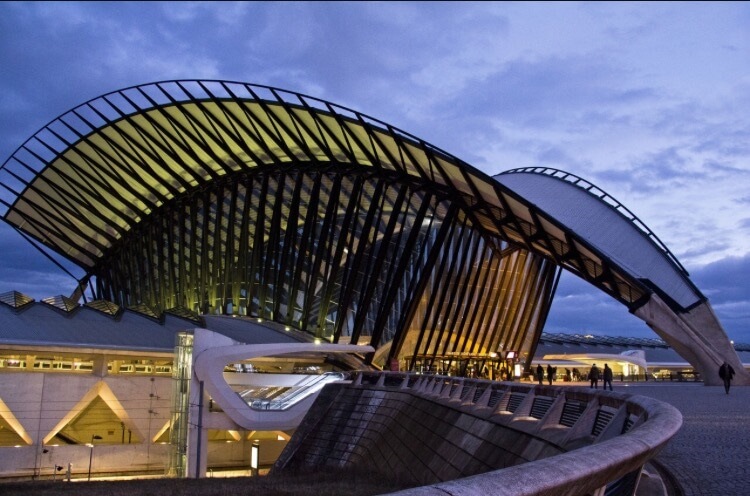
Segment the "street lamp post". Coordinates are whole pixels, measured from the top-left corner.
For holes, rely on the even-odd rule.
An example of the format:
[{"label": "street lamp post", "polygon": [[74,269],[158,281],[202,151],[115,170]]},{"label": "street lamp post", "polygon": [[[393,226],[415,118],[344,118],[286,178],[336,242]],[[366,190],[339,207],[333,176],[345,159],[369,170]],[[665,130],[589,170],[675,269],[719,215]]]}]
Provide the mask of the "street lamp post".
[{"label": "street lamp post", "polygon": [[95,440],[99,440],[103,439],[101,436],[97,435],[92,435],[91,442],[89,445],[90,449],[90,456],[88,472],[88,481],[90,481],[91,477],[91,473],[93,454],[93,448],[94,446],[93,441]]},{"label": "street lamp post", "polygon": [[[37,451],[37,456],[35,461],[34,478],[34,479],[38,478],[41,479],[43,471],[43,465],[42,467],[43,461],[39,461],[39,456]],[[49,449],[45,448],[44,447],[43,440],[42,443],[42,454],[46,454],[49,453]],[[38,464],[38,468],[37,470],[37,466]]]}]

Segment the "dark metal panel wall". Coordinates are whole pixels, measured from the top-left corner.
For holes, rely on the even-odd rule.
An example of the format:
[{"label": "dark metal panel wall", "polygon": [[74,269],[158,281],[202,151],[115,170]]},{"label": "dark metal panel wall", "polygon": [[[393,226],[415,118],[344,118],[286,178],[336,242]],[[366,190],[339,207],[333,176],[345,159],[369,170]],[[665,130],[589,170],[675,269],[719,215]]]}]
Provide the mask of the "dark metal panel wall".
[{"label": "dark metal panel wall", "polygon": [[[108,299],[124,307],[145,306],[158,315],[165,311],[246,315],[278,322],[330,341],[368,342],[376,347],[392,341],[391,356],[416,353],[424,355],[475,354],[523,342],[539,306],[541,291],[553,265],[538,256],[486,237],[453,202],[449,193],[388,172],[352,167],[345,172],[305,163],[305,167],[268,168],[252,174],[240,173],[218,180],[162,207],[136,227],[132,236],[122,240],[95,271],[97,298]],[[416,343],[403,339],[408,332],[418,332]]]},{"label": "dark metal panel wall", "polygon": [[327,339],[373,337],[376,345],[395,336],[400,314],[419,287],[412,280],[421,275],[419,252],[430,247],[428,233],[447,210],[445,194],[434,190],[424,191],[419,183],[395,180],[391,175],[361,169],[344,174],[306,165],[300,168],[270,169],[254,174],[237,174],[195,191],[164,207],[138,225],[132,236],[122,240],[95,271],[96,297],[111,300],[122,306],[147,305],[157,314],[172,308],[196,312],[248,315],[280,322]]}]

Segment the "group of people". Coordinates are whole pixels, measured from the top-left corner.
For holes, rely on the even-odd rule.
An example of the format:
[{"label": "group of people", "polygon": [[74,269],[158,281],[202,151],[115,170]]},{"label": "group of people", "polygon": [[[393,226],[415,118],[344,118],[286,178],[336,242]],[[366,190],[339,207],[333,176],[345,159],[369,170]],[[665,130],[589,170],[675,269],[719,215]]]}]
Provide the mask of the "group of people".
[{"label": "group of people", "polygon": [[[606,363],[604,366],[604,370],[600,371],[596,364],[593,364],[589,372],[588,377],[591,383],[591,387],[597,389],[600,378],[603,382],[603,387],[606,391],[608,385],[610,390],[613,390],[612,384],[613,374],[612,370]],[[546,374],[549,385],[552,385],[553,380],[556,378],[557,368],[548,364],[547,367]],[[545,377],[545,371],[541,364],[538,364],[536,369],[535,376],[538,384],[542,385]]]},{"label": "group of people", "polygon": [[[591,388],[597,389],[600,378],[603,382],[603,389],[607,389],[608,385],[611,392],[613,389],[612,385],[613,375],[613,371],[606,363],[602,372],[595,363],[593,364],[588,374],[588,379],[590,380]],[[540,385],[543,384],[544,374],[544,370],[541,364],[539,364],[536,369],[536,377],[537,381]],[[550,386],[556,375],[556,368],[549,365],[547,367],[547,378]]]},{"label": "group of people", "polygon": [[[603,382],[603,389],[606,390],[608,386],[610,391],[614,390],[612,386],[613,373],[612,369],[605,362],[603,371],[599,369],[596,364],[592,364],[588,374],[588,379],[590,382],[590,388],[597,389],[600,378]],[[725,361],[719,368],[719,376],[723,381],[726,394],[729,394],[730,386],[735,372],[732,366]],[[557,368],[547,365],[547,378],[550,386],[556,375]],[[544,374],[544,369],[540,363],[536,369],[536,378],[539,384],[543,384]]]},{"label": "group of people", "polygon": [[[552,385],[553,380],[556,378],[557,368],[552,366],[548,364],[547,369],[547,374],[548,384]],[[536,373],[535,374],[538,384],[543,384],[544,376],[544,370],[541,364],[539,364],[536,369]]]},{"label": "group of people", "polygon": [[603,389],[606,390],[608,385],[611,392],[613,389],[612,384],[613,374],[612,369],[605,363],[603,371],[600,371],[596,364],[592,364],[591,368],[589,371],[588,378],[590,382],[590,388],[598,389],[598,383],[601,377],[603,384]]}]

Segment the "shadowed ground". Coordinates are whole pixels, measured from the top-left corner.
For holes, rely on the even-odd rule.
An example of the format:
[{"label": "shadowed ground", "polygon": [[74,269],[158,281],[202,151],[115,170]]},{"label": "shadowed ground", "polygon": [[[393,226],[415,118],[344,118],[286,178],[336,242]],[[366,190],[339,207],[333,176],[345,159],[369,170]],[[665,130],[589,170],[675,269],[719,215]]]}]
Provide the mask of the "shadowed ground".
[{"label": "shadowed ground", "polygon": [[239,496],[251,495],[274,496],[366,496],[392,492],[406,487],[372,474],[359,474],[349,471],[330,471],[319,473],[279,477],[267,476],[255,478],[248,477],[201,479],[150,479],[123,481],[60,482],[42,481],[16,482],[0,483],[0,495],[5,496],[158,496]]}]

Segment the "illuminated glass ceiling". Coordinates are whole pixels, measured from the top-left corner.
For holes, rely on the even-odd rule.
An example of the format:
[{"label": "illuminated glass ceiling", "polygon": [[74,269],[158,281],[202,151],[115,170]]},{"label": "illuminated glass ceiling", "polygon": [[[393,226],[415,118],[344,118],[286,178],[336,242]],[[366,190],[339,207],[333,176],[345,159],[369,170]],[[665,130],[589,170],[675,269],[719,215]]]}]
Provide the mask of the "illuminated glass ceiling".
[{"label": "illuminated glass ceiling", "polygon": [[380,121],[332,103],[270,87],[223,81],[171,81],[137,86],[104,95],[83,104],[57,118],[24,143],[0,168],[0,213],[9,224],[88,271],[98,263],[118,241],[156,209],[222,177],[264,168],[329,164],[333,169],[358,167],[404,175],[411,180],[451,191],[460,207],[489,238],[498,238],[542,255],[586,279],[629,306],[637,306],[647,299],[648,287],[595,246],[556,218],[553,210],[546,211],[497,180],[421,140]]}]

